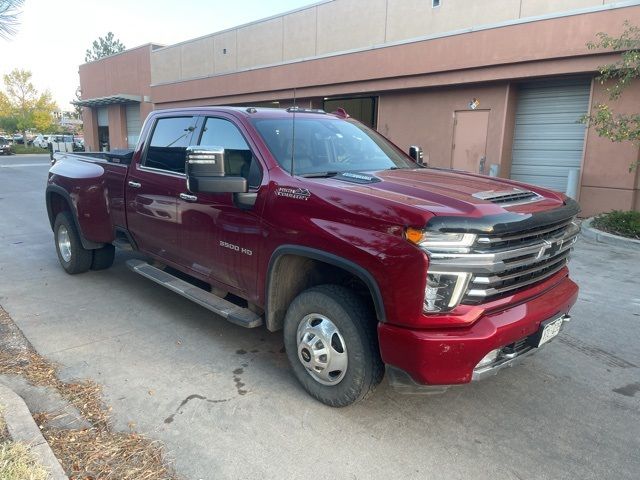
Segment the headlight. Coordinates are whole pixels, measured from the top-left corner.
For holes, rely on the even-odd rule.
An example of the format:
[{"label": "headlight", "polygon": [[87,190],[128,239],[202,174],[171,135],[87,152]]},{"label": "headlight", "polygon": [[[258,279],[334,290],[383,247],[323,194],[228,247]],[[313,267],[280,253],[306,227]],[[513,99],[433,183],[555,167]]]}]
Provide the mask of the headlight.
[{"label": "headlight", "polygon": [[[449,272],[440,270],[441,266],[431,264],[429,268],[423,308],[425,313],[446,312],[456,307],[462,299],[471,278],[471,273],[465,272]],[[470,253],[478,235],[466,233],[447,233],[410,228],[406,229],[405,235],[408,240],[424,250],[427,255],[434,253]]]},{"label": "headlight", "polygon": [[427,251],[442,252],[468,253],[470,248],[474,243],[477,237],[475,234],[461,233],[447,233],[427,231],[411,228],[406,229],[406,239]]},{"label": "headlight", "polygon": [[439,272],[429,271],[425,290],[424,305],[424,312],[431,313],[447,311],[457,306],[466,290],[471,274],[464,272]]}]

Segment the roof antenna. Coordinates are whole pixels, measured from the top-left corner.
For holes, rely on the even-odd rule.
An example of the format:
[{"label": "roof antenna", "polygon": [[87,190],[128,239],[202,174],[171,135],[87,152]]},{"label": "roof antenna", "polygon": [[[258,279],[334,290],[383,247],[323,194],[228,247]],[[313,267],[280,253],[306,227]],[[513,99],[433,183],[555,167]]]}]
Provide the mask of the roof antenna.
[{"label": "roof antenna", "polygon": [[292,131],[292,138],[291,161],[291,173],[292,178],[294,175],[294,167],[295,145],[295,120],[297,107],[296,104],[296,89],[294,86],[293,93],[293,100]]}]

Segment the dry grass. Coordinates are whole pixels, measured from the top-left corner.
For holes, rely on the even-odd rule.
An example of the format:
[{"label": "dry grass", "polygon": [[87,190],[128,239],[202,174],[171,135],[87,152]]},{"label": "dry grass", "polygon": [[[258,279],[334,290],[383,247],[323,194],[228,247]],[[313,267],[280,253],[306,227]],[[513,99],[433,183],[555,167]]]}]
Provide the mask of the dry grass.
[{"label": "dry grass", "polygon": [[5,407],[2,405],[0,405],[0,443],[1,443],[8,440],[9,438],[8,432],[7,430],[5,421],[3,416],[3,412]]},{"label": "dry grass", "polygon": [[[177,478],[165,461],[162,446],[134,432],[123,433],[113,431],[109,423],[110,408],[106,407],[101,400],[101,386],[91,381],[68,383],[59,380],[57,366],[43,358],[29,346],[29,348],[6,348],[0,351],[0,374],[9,374],[22,376],[34,385],[54,388],[92,424],[91,428],[80,430],[71,430],[48,427],[47,422],[52,419],[46,414],[40,413],[33,416],[40,427],[45,438],[60,461],[71,480],[173,480]],[[6,313],[0,307],[0,324],[6,324],[11,321]],[[4,476],[0,475],[0,479],[5,480]]]},{"label": "dry grass", "polygon": [[0,478],[3,480],[45,480],[49,477],[47,471],[33,459],[29,451],[28,447],[20,443],[8,442],[0,443]]}]

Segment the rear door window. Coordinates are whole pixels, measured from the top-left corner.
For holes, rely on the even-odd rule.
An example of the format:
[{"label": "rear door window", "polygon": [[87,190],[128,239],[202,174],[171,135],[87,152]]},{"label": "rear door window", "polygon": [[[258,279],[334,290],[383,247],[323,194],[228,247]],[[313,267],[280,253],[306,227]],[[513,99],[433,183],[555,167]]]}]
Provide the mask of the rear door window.
[{"label": "rear door window", "polygon": [[188,116],[190,117],[175,117],[161,118],[156,121],[147,150],[143,164],[144,167],[167,171],[175,173],[184,173],[185,169],[185,163],[186,147],[190,145],[192,134],[195,129],[196,117]]}]

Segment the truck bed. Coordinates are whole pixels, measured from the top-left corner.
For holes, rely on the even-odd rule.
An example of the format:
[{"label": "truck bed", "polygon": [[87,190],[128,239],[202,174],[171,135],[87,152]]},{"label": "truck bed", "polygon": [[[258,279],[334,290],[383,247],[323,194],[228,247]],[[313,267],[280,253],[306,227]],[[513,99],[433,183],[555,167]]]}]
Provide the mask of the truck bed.
[{"label": "truck bed", "polygon": [[129,164],[131,160],[131,151],[114,151],[110,152],[99,152],[55,153],[50,173],[54,183],[67,191],[74,191],[76,195],[74,201],[80,218],[86,218],[107,217],[103,223],[97,222],[88,222],[85,234],[87,239],[98,242],[110,243],[113,239],[113,228],[121,227],[126,228],[125,201],[125,185]]}]

